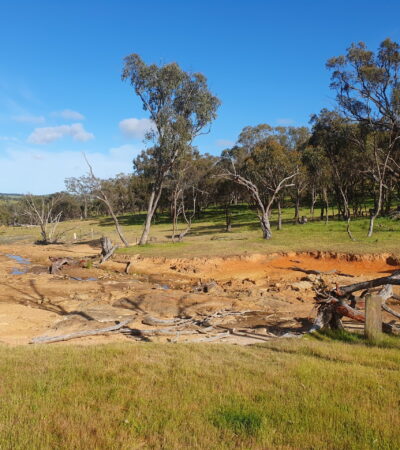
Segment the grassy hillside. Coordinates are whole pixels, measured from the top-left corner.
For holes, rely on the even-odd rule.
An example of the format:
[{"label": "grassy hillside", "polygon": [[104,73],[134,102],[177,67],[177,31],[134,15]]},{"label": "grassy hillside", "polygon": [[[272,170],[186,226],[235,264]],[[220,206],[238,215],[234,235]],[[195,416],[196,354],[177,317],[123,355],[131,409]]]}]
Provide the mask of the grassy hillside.
[{"label": "grassy hillside", "polygon": [[399,372],[400,366],[400,341],[394,338],[385,341],[381,347],[366,346],[361,340],[350,342],[333,342],[323,336],[299,341],[286,340],[255,347],[242,347],[223,345],[196,345],[124,344],[82,347],[78,346],[0,347],[0,447],[17,449],[92,448],[119,448],[124,449],[147,448],[185,449],[236,448],[367,448],[394,449],[400,447],[400,417],[398,413],[400,398]]}]

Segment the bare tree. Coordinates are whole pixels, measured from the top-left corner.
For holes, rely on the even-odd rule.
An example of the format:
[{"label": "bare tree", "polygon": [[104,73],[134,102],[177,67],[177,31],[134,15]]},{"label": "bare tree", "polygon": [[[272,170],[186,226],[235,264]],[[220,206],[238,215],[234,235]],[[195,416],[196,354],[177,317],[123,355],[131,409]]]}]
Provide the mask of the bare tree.
[{"label": "bare tree", "polygon": [[60,238],[61,234],[56,234],[56,231],[62,216],[62,211],[58,212],[53,211],[61,199],[61,195],[57,195],[48,197],[42,196],[34,196],[30,194],[25,196],[24,201],[25,206],[24,211],[24,215],[29,218],[30,222],[40,227],[42,239],[40,243],[47,244],[55,243]]},{"label": "bare tree", "polygon": [[117,233],[119,237],[123,243],[125,247],[128,247],[129,245],[123,234],[122,230],[117,217],[114,212],[113,207],[110,201],[106,192],[103,188],[102,184],[102,180],[98,179],[95,175],[93,171],[92,167],[87,158],[85,154],[84,155],[85,160],[89,168],[89,175],[88,179],[90,183],[90,191],[92,196],[105,204],[114,222]]}]

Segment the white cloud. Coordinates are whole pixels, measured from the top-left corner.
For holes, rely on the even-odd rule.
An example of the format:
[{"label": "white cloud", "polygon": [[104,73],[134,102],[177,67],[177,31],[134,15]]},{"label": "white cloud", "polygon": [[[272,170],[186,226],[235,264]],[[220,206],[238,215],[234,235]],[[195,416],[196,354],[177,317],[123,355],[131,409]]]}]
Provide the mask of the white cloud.
[{"label": "white cloud", "polygon": [[289,118],[280,118],[276,120],[277,125],[284,126],[289,126],[294,124],[296,122],[293,119]]},{"label": "white cloud", "polygon": [[22,114],[20,115],[12,116],[11,119],[17,122],[24,123],[38,124],[43,123],[45,122],[45,118],[42,116],[38,116],[27,114]]},{"label": "white cloud", "polygon": [[219,139],[216,141],[216,145],[219,147],[225,148],[232,147],[234,145],[234,141],[233,141],[226,139]]},{"label": "white cloud", "polygon": [[85,119],[84,115],[76,111],[68,109],[65,109],[61,111],[52,112],[52,116],[56,117],[60,117],[66,120],[80,121]]},{"label": "white cloud", "polygon": [[133,118],[128,118],[119,122],[119,127],[124,135],[131,138],[142,139],[144,138],[146,133],[150,131],[155,129],[153,121],[149,119],[145,118],[141,119]]},{"label": "white cloud", "polygon": [[71,136],[75,141],[85,142],[94,138],[93,134],[88,132],[84,129],[83,125],[79,123],[74,124],[51,127],[36,128],[31,134],[28,138],[28,143],[37,144],[47,144],[53,142],[62,138],[66,136]]},{"label": "white cloud", "polygon": [[0,141],[7,142],[18,142],[18,139],[16,137],[6,136],[0,136]]},{"label": "white cloud", "polygon": [[[88,168],[81,152],[67,150],[59,152],[42,151],[32,148],[9,148],[5,154],[0,154],[0,164],[2,175],[0,179],[0,192],[8,192],[44,194],[65,190],[64,182],[65,178],[74,176],[78,177],[88,172]],[[127,145],[109,149],[106,153],[94,152],[86,152],[87,157],[96,175],[101,178],[108,178],[120,173],[132,173],[132,160],[141,150],[141,146]]]}]

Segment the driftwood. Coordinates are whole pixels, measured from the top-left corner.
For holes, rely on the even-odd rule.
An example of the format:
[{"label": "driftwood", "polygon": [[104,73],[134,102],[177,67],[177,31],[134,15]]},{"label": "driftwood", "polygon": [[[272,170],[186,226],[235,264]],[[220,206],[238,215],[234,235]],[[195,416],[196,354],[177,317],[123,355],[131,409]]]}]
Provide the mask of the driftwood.
[{"label": "driftwood", "polygon": [[125,328],[121,330],[122,333],[127,334],[134,336],[146,337],[157,336],[171,336],[178,335],[195,334],[198,332],[195,330],[190,330],[179,328],[168,328],[146,329],[137,329]]},{"label": "driftwood", "polygon": [[56,274],[60,272],[61,268],[65,265],[69,265],[73,264],[76,265],[79,263],[70,258],[56,258],[50,257],[51,265],[49,269],[50,274]]},{"label": "driftwood", "polygon": [[108,260],[114,253],[118,248],[118,246],[117,245],[113,246],[111,239],[107,237],[103,237],[100,239],[101,247],[102,247],[101,254],[100,264],[101,264]]},{"label": "driftwood", "polygon": [[369,289],[381,286],[388,285],[400,285],[400,272],[396,271],[392,276],[382,277],[367,281],[340,287],[336,292],[336,295],[343,297],[354,292],[365,289]]},{"label": "driftwood", "polygon": [[166,325],[179,325],[191,322],[193,323],[194,322],[190,319],[182,319],[178,318],[168,319],[160,319],[150,316],[146,316],[146,317],[142,319],[142,323],[147,325],[156,326],[161,325],[165,326]]},{"label": "driftwood", "polygon": [[189,340],[184,341],[186,342],[191,343],[212,342],[231,336],[229,331],[226,331],[213,336],[197,338]]},{"label": "driftwood", "polygon": [[30,342],[31,344],[50,343],[65,341],[78,338],[97,335],[101,335],[121,330],[124,327],[133,319],[129,317],[129,319],[105,328],[81,331],[64,335],[50,337],[48,336],[44,336],[33,338]]},{"label": "driftwood", "polygon": [[336,270],[335,270],[324,272],[316,270],[309,269],[305,269],[298,267],[291,267],[290,269],[294,271],[298,271],[306,274],[323,275],[328,275],[333,274],[344,277],[354,277],[353,275],[340,272]]},{"label": "driftwood", "polygon": [[[400,314],[387,306],[386,301],[393,296],[393,292],[392,285],[400,285],[400,272],[396,272],[392,275],[354,284],[338,287],[328,292],[317,292],[316,302],[317,302],[318,313],[313,326],[311,332],[324,328],[330,328],[335,329],[342,328],[341,317],[347,317],[360,322],[365,322],[365,313],[355,308],[358,299],[352,293],[366,289],[366,291],[362,293],[361,298],[367,293],[375,288],[382,286],[378,294],[382,302],[382,309],[400,319]],[[389,329],[388,324],[383,324],[384,331]]]}]

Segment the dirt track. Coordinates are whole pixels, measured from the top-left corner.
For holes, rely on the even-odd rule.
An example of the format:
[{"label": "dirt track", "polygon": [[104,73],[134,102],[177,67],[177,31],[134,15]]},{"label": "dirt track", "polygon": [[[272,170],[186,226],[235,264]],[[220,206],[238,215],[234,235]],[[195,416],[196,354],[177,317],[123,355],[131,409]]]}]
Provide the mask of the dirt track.
[{"label": "dirt track", "polygon": [[[251,343],[258,335],[261,341],[272,332],[279,335],[284,333],[308,328],[315,314],[313,302],[313,283],[316,278],[292,269],[298,267],[326,272],[335,271],[355,276],[351,278],[335,274],[324,275],[324,280],[329,283],[347,284],[388,274],[400,268],[399,262],[389,255],[356,257],[349,255],[316,254],[256,255],[231,258],[213,258],[177,259],[130,257],[116,255],[113,260],[99,267],[88,263],[89,258],[99,254],[99,249],[86,245],[65,245],[41,246],[21,244],[0,246],[0,341],[9,344],[25,344],[37,335],[58,335],[85,329],[101,328],[104,324],[127,318],[131,319],[129,327],[146,328],[141,322],[146,315],[161,318],[184,317],[197,317],[223,310],[242,311],[258,311],[221,323],[239,329],[243,327],[254,329],[254,339],[229,339],[234,343]],[[48,274],[49,256],[56,257],[72,257],[82,262],[76,267],[66,267],[57,275]],[[132,339],[118,334],[82,338],[72,343],[97,343]],[[28,259],[29,264],[12,259],[11,254]],[[132,262],[129,274],[124,273],[128,261]],[[167,338],[154,338],[161,341]]]}]

